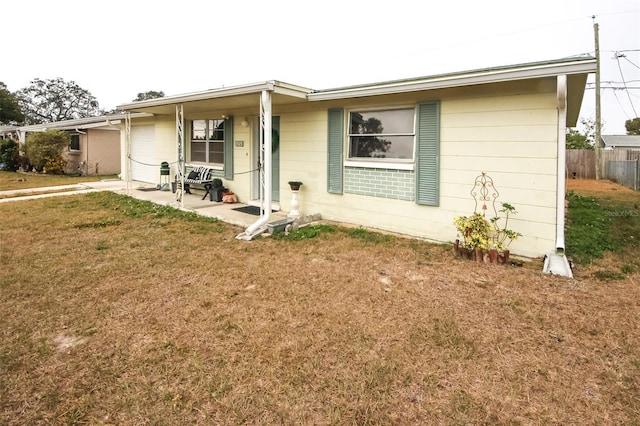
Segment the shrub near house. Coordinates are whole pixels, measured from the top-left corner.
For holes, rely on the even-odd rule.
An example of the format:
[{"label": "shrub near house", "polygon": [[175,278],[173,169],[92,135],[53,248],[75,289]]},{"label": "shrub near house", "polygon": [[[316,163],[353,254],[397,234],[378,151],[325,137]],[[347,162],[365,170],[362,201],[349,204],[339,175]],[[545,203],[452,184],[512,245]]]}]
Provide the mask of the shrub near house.
[{"label": "shrub near house", "polygon": [[12,139],[2,139],[0,142],[0,170],[7,171],[17,171],[19,166],[19,145]]},{"label": "shrub near house", "polygon": [[25,150],[28,161],[35,170],[41,172],[42,171],[53,174],[63,174],[65,169],[66,163],[62,156],[63,150],[70,144],[71,140],[69,134],[63,131],[56,130],[41,132],[36,132],[28,134],[25,144]]}]

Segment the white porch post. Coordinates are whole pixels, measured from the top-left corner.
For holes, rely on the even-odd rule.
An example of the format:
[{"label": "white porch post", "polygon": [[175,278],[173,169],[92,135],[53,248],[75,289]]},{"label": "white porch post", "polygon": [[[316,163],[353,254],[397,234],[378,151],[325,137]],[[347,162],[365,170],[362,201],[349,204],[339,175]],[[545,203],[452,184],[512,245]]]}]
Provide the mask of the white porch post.
[{"label": "white porch post", "polygon": [[260,174],[261,200],[261,217],[235,238],[239,239],[250,240],[255,236],[262,232],[261,229],[269,220],[272,208],[272,115],[271,92],[268,90],[263,90],[260,99],[260,113],[261,135],[260,151],[262,170]]},{"label": "white porch post", "polygon": [[177,167],[178,171],[178,178],[180,182],[179,188],[176,186],[176,196],[180,204],[180,208],[184,209],[184,187],[185,183],[184,181],[185,155],[184,132],[184,118],[183,105],[181,104],[176,105],[176,131],[177,149],[178,163]]},{"label": "white porch post", "polygon": [[271,213],[272,199],[272,115],[271,92],[264,90],[261,95],[262,115],[264,141],[263,145],[264,157],[264,165],[263,202],[263,214]]},{"label": "white porch post", "polygon": [[131,121],[130,112],[126,112],[125,117],[125,145],[126,155],[125,164],[126,186],[126,191],[128,195],[131,195],[132,189],[132,171],[131,148]]}]

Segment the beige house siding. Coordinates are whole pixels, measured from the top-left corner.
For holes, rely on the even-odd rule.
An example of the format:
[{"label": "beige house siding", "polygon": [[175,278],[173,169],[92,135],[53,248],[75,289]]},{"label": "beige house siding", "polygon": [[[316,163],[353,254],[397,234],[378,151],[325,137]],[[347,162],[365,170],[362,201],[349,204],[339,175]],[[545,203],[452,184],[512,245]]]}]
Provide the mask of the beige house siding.
[{"label": "beige house siding", "polygon": [[[510,202],[519,211],[510,224],[512,229],[522,233],[523,237],[512,245],[513,252],[528,256],[536,256],[554,249],[555,239],[556,174],[557,162],[557,120],[555,79],[497,85],[481,90],[482,97],[472,88],[399,96],[392,96],[338,103],[324,103],[320,109],[303,111],[321,104],[291,107],[281,110],[281,207],[287,211],[291,198],[286,181],[299,179],[304,185],[298,196],[302,213],[320,213],[327,219],[367,226],[440,241],[455,240],[454,216],[473,214],[474,201],[470,194],[475,179],[482,171],[491,176],[500,194],[498,201]],[[327,109],[331,107],[353,108],[413,105],[421,101],[435,99],[441,101],[440,190],[440,207],[422,206],[410,201],[353,194],[333,195],[326,192],[327,173],[326,169]]]},{"label": "beige house siding", "polygon": [[85,129],[79,136],[80,150],[67,150],[66,155],[67,165],[66,172],[69,173],[81,172],[88,175],[108,175],[121,173],[121,157],[120,134],[117,130],[107,130],[96,128]]},{"label": "beige house siding", "polygon": [[[510,227],[524,235],[510,247],[514,253],[526,256],[537,256],[555,250],[556,189],[558,116],[555,78],[496,84],[332,101],[309,102],[302,99],[300,103],[273,106],[273,115],[280,118],[280,209],[290,211],[291,195],[287,182],[291,180],[303,181],[303,187],[297,196],[302,214],[320,214],[326,219],[400,233],[436,241],[451,242],[457,237],[452,221],[455,216],[473,214],[474,201],[470,194],[476,177],[484,171],[492,178],[500,194],[497,203],[504,201],[513,204],[519,212],[510,223]],[[364,195],[348,191],[341,195],[327,193],[327,121],[329,108],[344,108],[346,121],[350,109],[416,106],[420,101],[440,101],[440,188],[439,207],[416,205],[414,193],[409,199],[395,199]],[[244,203],[253,199],[251,180],[258,159],[253,158],[254,130],[257,112],[257,104],[255,109],[225,110],[225,114],[234,116],[234,141],[243,143],[234,144],[234,179],[223,178],[224,185],[233,190]],[[171,175],[175,175],[177,159],[175,117],[170,115],[158,115],[154,118],[134,120],[134,125],[153,123],[155,127],[156,164],[166,160],[171,163]],[[220,117],[218,112],[185,115],[185,136],[186,160],[190,161],[189,120]],[[246,118],[252,125],[243,128],[240,123]],[[401,173],[413,180],[414,171]],[[345,160],[348,142],[345,137]]]}]

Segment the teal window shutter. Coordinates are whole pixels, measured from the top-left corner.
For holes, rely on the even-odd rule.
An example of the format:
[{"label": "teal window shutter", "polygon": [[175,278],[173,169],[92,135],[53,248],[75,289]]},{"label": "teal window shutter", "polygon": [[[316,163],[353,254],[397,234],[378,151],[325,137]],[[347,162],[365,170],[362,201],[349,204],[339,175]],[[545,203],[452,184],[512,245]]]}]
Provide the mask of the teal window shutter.
[{"label": "teal window shutter", "polygon": [[343,163],[344,141],[344,110],[340,108],[328,109],[328,143],[327,150],[328,154],[327,163],[327,191],[330,193],[339,194],[343,194]]},{"label": "teal window shutter", "polygon": [[439,206],[439,192],[440,118],[440,102],[435,102],[427,102],[418,104],[417,123],[417,132],[416,137],[417,141],[416,176],[416,203],[422,205]]},{"label": "teal window shutter", "polygon": [[233,160],[234,154],[233,119],[233,117],[229,117],[225,122],[224,133],[224,178],[229,180],[233,180],[234,176]]}]

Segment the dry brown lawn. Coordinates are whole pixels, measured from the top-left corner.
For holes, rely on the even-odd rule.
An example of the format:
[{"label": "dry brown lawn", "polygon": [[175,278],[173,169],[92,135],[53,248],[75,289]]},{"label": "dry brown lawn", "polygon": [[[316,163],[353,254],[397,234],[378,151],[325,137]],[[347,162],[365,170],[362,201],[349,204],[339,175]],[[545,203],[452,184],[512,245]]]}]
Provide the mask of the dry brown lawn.
[{"label": "dry brown lawn", "polygon": [[[0,171],[0,191],[11,190],[17,190],[48,187],[54,186],[69,185],[85,182],[96,181],[107,178],[118,178],[114,175],[102,176],[80,176],[76,177],[67,175],[52,175],[36,173],[8,172]],[[40,193],[45,193],[45,190]]]},{"label": "dry brown lawn", "polygon": [[[168,211],[113,194],[99,193],[1,204],[0,255],[0,312],[0,424],[184,425],[189,424],[541,424],[601,425],[638,424],[640,417],[640,273],[629,274],[624,280],[600,281],[591,274],[597,263],[575,269],[575,280],[543,274],[540,258],[518,267],[483,264],[454,258],[449,247],[402,238],[323,227],[317,237],[294,241],[265,238],[247,242],[234,239],[241,229],[214,221]],[[622,191],[618,185],[604,192]],[[600,262],[616,262],[613,255]]]}]

